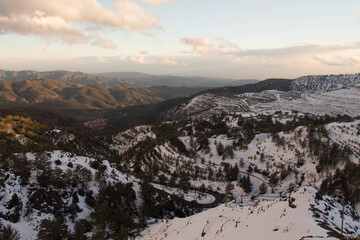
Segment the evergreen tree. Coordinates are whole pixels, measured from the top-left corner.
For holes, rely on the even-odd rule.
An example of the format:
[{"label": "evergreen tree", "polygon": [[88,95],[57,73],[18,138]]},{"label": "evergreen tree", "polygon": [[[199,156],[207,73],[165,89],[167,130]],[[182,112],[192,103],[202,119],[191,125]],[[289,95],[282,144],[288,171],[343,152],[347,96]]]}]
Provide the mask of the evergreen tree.
[{"label": "evergreen tree", "polygon": [[86,231],[86,227],[83,222],[82,220],[79,220],[75,222],[74,231],[74,233],[70,235],[69,239],[72,240],[86,240],[88,239],[86,235],[85,236]]},{"label": "evergreen tree", "polygon": [[106,239],[106,233],[105,229],[101,226],[97,225],[99,226],[96,226],[95,231],[91,238],[91,240],[102,240]]},{"label": "evergreen tree", "polygon": [[18,231],[14,229],[9,225],[3,227],[0,232],[0,240],[20,240],[20,236]]},{"label": "evergreen tree", "polygon": [[41,240],[62,240],[67,239],[69,234],[68,229],[66,225],[63,221],[63,219],[57,218],[54,220],[49,220],[47,219],[43,220],[40,226],[40,229],[38,233],[38,239]]},{"label": "evergreen tree", "polygon": [[252,190],[252,186],[251,182],[250,177],[249,175],[245,176],[241,179],[241,186],[245,192],[246,193],[250,193]]},{"label": "evergreen tree", "polygon": [[226,176],[228,181],[233,181],[237,180],[239,173],[239,168],[237,164],[235,164],[233,168],[230,164],[229,170],[228,168],[227,176]]},{"label": "evergreen tree", "polygon": [[233,147],[232,146],[229,146],[225,147],[224,153],[222,157],[223,160],[227,159],[225,158],[229,158],[233,159],[234,157]]},{"label": "evergreen tree", "polygon": [[179,187],[185,191],[187,191],[190,187],[191,186],[190,181],[189,175],[188,173],[184,171],[180,171]]},{"label": "evergreen tree", "polygon": [[128,235],[127,230],[123,225],[116,234],[115,233],[114,240],[128,240]]},{"label": "evergreen tree", "polygon": [[226,196],[227,200],[231,200],[232,196],[231,192],[234,188],[234,185],[229,182],[226,186],[225,190],[226,194]]},{"label": "evergreen tree", "polygon": [[266,183],[263,182],[260,186],[259,188],[260,194],[266,194],[267,192],[267,187]]},{"label": "evergreen tree", "polygon": [[221,156],[224,154],[224,149],[225,151],[223,144],[220,142],[219,142],[216,147],[218,155]]},{"label": "evergreen tree", "polygon": [[197,140],[197,142],[199,146],[197,150],[205,150],[207,153],[209,150],[209,141],[207,136],[203,133],[199,133],[196,140]]}]

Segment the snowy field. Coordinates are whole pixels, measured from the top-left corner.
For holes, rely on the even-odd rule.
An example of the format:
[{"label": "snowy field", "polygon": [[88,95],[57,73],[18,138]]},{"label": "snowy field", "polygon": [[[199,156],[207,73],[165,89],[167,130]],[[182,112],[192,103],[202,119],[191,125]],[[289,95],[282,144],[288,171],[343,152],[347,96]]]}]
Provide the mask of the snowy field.
[{"label": "snowy field", "polygon": [[[217,207],[186,218],[177,218],[167,221],[161,221],[150,226],[141,233],[141,237],[136,240],[206,240],[220,239],[227,240],[239,239],[252,240],[266,239],[269,240],[281,240],[300,239],[306,236],[315,236],[319,239],[329,239],[333,240],[338,239],[329,237],[327,231],[316,223],[325,221],[331,227],[338,230],[341,224],[340,217],[341,204],[326,196],[324,200],[314,201],[316,190],[310,187],[306,187],[293,194],[295,208],[289,207],[288,201],[279,199],[273,202],[263,201],[253,206],[242,207],[234,205],[221,205]],[[360,234],[360,223],[355,221],[349,215],[345,215],[345,222],[346,236],[353,237]],[[315,215],[312,209],[323,212],[319,215]]]},{"label": "snowy field", "polygon": [[360,115],[360,86],[351,86],[347,88],[338,89],[331,91],[303,92],[292,91],[286,92],[271,90],[255,93],[248,93],[231,96],[224,96],[212,94],[206,94],[195,97],[186,105],[178,111],[175,115],[184,116],[184,114],[195,117],[202,117],[206,118],[210,117],[214,114],[218,114],[222,112],[239,115],[252,113],[255,114],[272,114],[276,111],[297,111],[301,113],[308,113],[316,115],[324,115],[326,114],[334,116],[338,114],[346,114],[354,117]]},{"label": "snowy field", "polygon": [[326,114],[334,116],[338,114],[346,114],[352,116],[360,116],[360,87],[353,87],[346,89],[341,89],[333,91],[327,92],[306,93],[302,93],[299,98],[289,99],[283,96],[289,94],[280,92],[276,93],[278,97],[276,101],[267,102],[263,103],[258,103],[253,106],[256,112],[261,113],[284,110],[291,111],[296,111],[318,115],[324,115]]}]

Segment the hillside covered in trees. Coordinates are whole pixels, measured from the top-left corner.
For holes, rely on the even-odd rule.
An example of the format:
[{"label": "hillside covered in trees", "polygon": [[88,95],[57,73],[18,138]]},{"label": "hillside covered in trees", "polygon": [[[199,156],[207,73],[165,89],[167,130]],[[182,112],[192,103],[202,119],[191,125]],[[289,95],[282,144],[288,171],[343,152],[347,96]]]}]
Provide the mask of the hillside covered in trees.
[{"label": "hillside covered in trees", "polygon": [[[190,99],[138,108],[128,112],[124,110],[117,113],[128,116],[122,120],[109,118],[108,122],[124,130],[107,129],[95,131],[83,126],[81,122],[57,113],[31,108],[0,109],[0,238],[43,239],[175,239],[186,235],[190,238],[229,239],[240,232],[250,236],[258,236],[253,223],[263,225],[264,233],[274,239],[299,239],[314,235],[318,238],[352,239],[360,235],[360,183],[360,120],[356,109],[349,103],[343,105],[343,109],[313,101],[315,95],[329,99],[330,94],[338,95],[346,91],[353,93],[342,97],[343,101],[353,98],[356,102],[357,87],[352,87],[317,93],[282,92],[275,90],[240,94],[220,93],[204,93]],[[297,106],[299,96],[312,100],[313,109],[320,109],[330,114],[309,114]],[[138,124],[136,114],[149,123]],[[350,114],[336,114],[346,110]],[[128,124],[124,119],[134,119]]]}]

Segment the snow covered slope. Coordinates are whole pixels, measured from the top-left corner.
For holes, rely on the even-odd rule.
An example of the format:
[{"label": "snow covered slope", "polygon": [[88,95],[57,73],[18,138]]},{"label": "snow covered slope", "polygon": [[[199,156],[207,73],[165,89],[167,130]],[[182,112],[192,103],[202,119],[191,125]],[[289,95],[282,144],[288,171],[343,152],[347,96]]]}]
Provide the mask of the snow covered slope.
[{"label": "snow covered slope", "polygon": [[330,91],[357,85],[360,83],[360,74],[347,74],[343,75],[321,75],[305,76],[298,78],[293,81],[291,85],[291,89],[298,91]]},{"label": "snow covered slope", "polygon": [[329,115],[346,114],[352,116],[360,116],[360,81],[360,74],[347,74],[345,75],[324,75],[306,76],[291,80],[290,91],[284,91],[272,90],[245,92],[245,93],[233,91],[223,92],[220,91],[211,93],[206,93],[195,97],[179,109],[174,114],[176,118],[185,116],[200,117],[208,117],[214,114],[225,113],[235,114],[252,113],[271,114],[275,111],[296,111],[318,115]]},{"label": "snow covered slope", "polygon": [[105,168],[102,177],[110,184],[120,183],[127,184],[131,183],[132,189],[137,196],[138,201],[133,204],[140,205],[138,194],[140,187],[136,179],[120,172],[106,160],[100,162],[93,158],[78,156],[72,153],[60,151],[48,152],[41,156],[31,153],[26,154],[27,161],[31,164],[39,164],[49,168],[57,174],[58,181],[64,180],[73,182],[76,187],[59,189],[53,186],[44,187],[38,186],[40,181],[39,177],[42,173],[49,170],[39,170],[31,171],[31,175],[29,179],[29,184],[24,185],[21,181],[21,178],[12,173],[6,173],[4,179],[3,185],[0,191],[0,225],[9,225],[18,231],[22,240],[32,240],[37,239],[37,235],[41,222],[46,219],[52,220],[60,215],[66,219],[66,224],[70,229],[74,229],[74,223],[79,220],[89,220],[93,210],[90,203],[98,195],[101,183],[98,179],[98,171],[94,167],[94,163],[98,163]]},{"label": "snow covered slope", "polygon": [[150,138],[155,138],[156,136],[151,131],[151,126],[142,125],[131,129],[129,129],[114,136],[113,139],[113,144],[110,145],[110,148],[116,151],[120,155],[130,148],[134,146],[138,143],[144,140],[149,137]]},{"label": "snow covered slope", "polygon": [[206,94],[200,95],[194,98],[187,104],[175,113],[176,117],[190,116],[195,117],[208,118],[215,114],[223,113],[240,115],[245,113],[264,114],[272,114],[276,111],[295,111],[303,113],[309,113],[315,115],[323,115],[327,114],[333,116],[340,114],[344,114],[352,116],[360,116],[360,86],[351,86],[353,87],[343,88],[331,91],[314,92],[298,91],[285,92],[269,90],[258,93],[249,93],[233,95],[222,95]]},{"label": "snow covered slope", "polygon": [[[341,225],[341,216],[340,211],[342,207],[338,199],[323,196],[321,200],[316,200],[316,190],[311,187],[304,187],[291,195],[295,200],[292,207],[289,206],[288,200],[288,196],[274,201],[263,201],[251,206],[242,207],[231,204],[220,206],[192,216],[187,218],[178,218],[157,223],[144,230],[138,240],[192,240],[205,239],[209,240],[216,239],[231,240],[236,239],[257,240],[261,239],[274,240],[307,239],[306,236],[317,237],[314,239],[338,239]],[[344,232],[347,237],[357,237],[360,233],[360,224],[359,219],[354,209],[347,205],[345,209],[345,217]]]},{"label": "snow covered slope", "polygon": [[[233,93],[210,93],[199,95],[181,107],[175,109],[174,118],[151,126],[139,126],[115,135],[110,143],[109,138],[86,138],[76,131],[55,129],[39,130],[20,138],[21,134],[9,135],[3,134],[0,139],[1,144],[7,144],[0,155],[2,162],[0,172],[0,229],[8,225],[19,231],[22,239],[36,239],[38,233],[49,220],[59,219],[73,235],[77,222],[86,228],[84,234],[89,238],[100,231],[104,231],[103,239],[114,239],[119,232],[140,239],[271,239],[305,239],[309,236],[325,239],[336,239],[339,235],[341,201],[335,198],[319,196],[314,188],[320,189],[320,193],[336,196],[340,188],[339,179],[344,179],[351,192],[346,198],[359,210],[360,172],[360,119],[336,115],[345,114],[355,117],[360,115],[360,86],[356,85],[357,75],[345,84],[333,83],[328,85],[314,84],[310,78],[299,82],[306,88],[295,91],[268,90],[260,92]],[[359,219],[352,207],[346,206],[345,232],[348,237],[359,236],[360,226]],[[298,189],[291,195],[295,201],[289,205],[288,190]],[[218,205],[233,200],[238,204]],[[13,129],[20,124],[13,120]],[[147,224],[163,220],[146,228]],[[201,213],[204,208],[214,208]],[[142,237],[136,235],[142,230]],[[37,150],[32,150],[41,143]],[[327,114],[332,116],[318,116]]]},{"label": "snow covered slope", "polygon": [[354,162],[359,164],[360,154],[360,120],[355,121],[347,123],[332,123],[327,125],[326,128],[329,131],[331,140],[342,146],[347,146],[353,152],[354,156]]},{"label": "snow covered slope", "polygon": [[334,91],[322,92],[313,92],[298,94],[294,93],[293,98],[289,98],[289,93],[272,91],[272,93],[278,97],[275,101],[260,102],[252,106],[256,113],[272,113],[275,111],[296,111],[304,113],[309,113],[315,115],[323,115],[327,114],[335,117],[338,114],[346,114],[354,117],[356,116],[360,116],[360,87],[351,87],[349,88],[339,89]]}]

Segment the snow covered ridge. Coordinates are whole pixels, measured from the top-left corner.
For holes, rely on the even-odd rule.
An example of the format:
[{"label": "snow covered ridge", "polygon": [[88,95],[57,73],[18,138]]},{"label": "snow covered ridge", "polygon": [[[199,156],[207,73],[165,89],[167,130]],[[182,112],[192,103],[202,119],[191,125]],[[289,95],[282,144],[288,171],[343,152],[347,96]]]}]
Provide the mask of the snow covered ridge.
[{"label": "snow covered ridge", "polygon": [[[6,172],[1,178],[3,185],[0,189],[0,226],[10,226],[20,233],[20,239],[27,240],[33,240],[37,239],[37,235],[42,221],[46,219],[53,220],[60,215],[65,218],[65,223],[70,230],[73,230],[76,221],[89,220],[94,210],[92,204],[98,195],[101,188],[101,179],[105,179],[107,184],[114,185],[118,183],[129,184],[136,197],[135,206],[140,205],[140,201],[139,192],[140,186],[137,179],[121,172],[106,160],[100,162],[96,159],[82,156],[78,156],[72,153],[56,150],[58,151],[47,152],[42,155],[31,153],[25,155],[26,159],[31,165],[39,164],[44,165],[45,171],[38,168],[32,168],[27,184],[22,183],[22,179],[11,172]],[[45,172],[47,167],[57,174],[55,178],[62,179],[68,176],[68,180],[72,181],[74,186],[70,187],[41,186],[40,177]],[[97,168],[97,163],[103,167],[104,171],[99,175],[99,165]],[[45,181],[50,182],[47,178]]]},{"label": "snow covered ridge", "polygon": [[291,84],[291,89],[297,91],[331,91],[356,85],[360,84],[360,73],[356,74],[333,75],[324,75],[304,76],[293,80]]},{"label": "snow covered ridge", "polygon": [[151,131],[151,126],[142,125],[131,129],[129,129],[125,131],[120,133],[113,137],[113,144],[110,145],[110,149],[116,150],[119,155],[120,155],[126,151],[130,148],[149,137],[150,138],[156,138],[155,134]]},{"label": "snow covered ridge", "polygon": [[252,93],[238,94],[234,96],[225,96],[209,94],[200,95],[194,98],[186,105],[175,113],[176,117],[190,116],[194,118],[211,118],[212,115],[222,113],[239,115],[258,114],[273,115],[276,111],[291,112],[309,113],[313,115],[326,115],[335,116],[339,114],[345,114],[353,117],[360,116],[360,87],[358,86],[350,86],[346,88],[330,91],[316,92],[303,92],[295,91],[285,92],[270,90],[257,93]]},{"label": "snow covered ridge", "polygon": [[[341,213],[342,205],[339,199],[326,196],[316,198],[317,190],[311,187],[304,187],[290,195],[294,200],[293,205],[289,206],[288,196],[274,201],[262,201],[255,205],[242,207],[234,205],[222,205],[187,218],[178,218],[168,221],[162,221],[152,225],[143,231],[138,240],[183,240],[181,239],[193,240],[204,239],[209,240],[216,239],[231,240],[236,239],[257,240],[261,239],[272,240],[288,240],[297,239],[321,239],[339,239],[341,226]],[[344,235],[348,238],[354,238],[360,235],[360,226],[359,217],[351,206],[346,204],[344,218]]]},{"label": "snow covered ridge", "polygon": [[360,111],[358,106],[360,101],[360,73],[356,74],[332,75],[323,75],[305,76],[291,80],[290,91],[266,90],[259,92],[248,92],[239,94],[233,93],[222,94],[212,93],[206,93],[195,97],[178,109],[175,109],[171,116],[175,116],[174,119],[180,118],[186,116],[204,118],[208,118],[215,114],[225,113],[238,115],[248,113],[272,114],[276,111],[295,111],[317,115],[329,115],[346,114],[352,116],[360,116]]},{"label": "snow covered ridge", "polygon": [[290,92],[279,92],[273,91],[271,92],[279,98],[276,101],[260,102],[252,106],[254,112],[262,114],[272,114],[277,111],[295,111],[303,113],[308,113],[314,115],[326,115],[335,116],[339,114],[345,114],[353,117],[360,116],[360,108],[358,107],[360,104],[360,87],[356,86],[332,91],[320,92],[311,92],[299,94],[293,94],[293,98],[289,98]]}]

